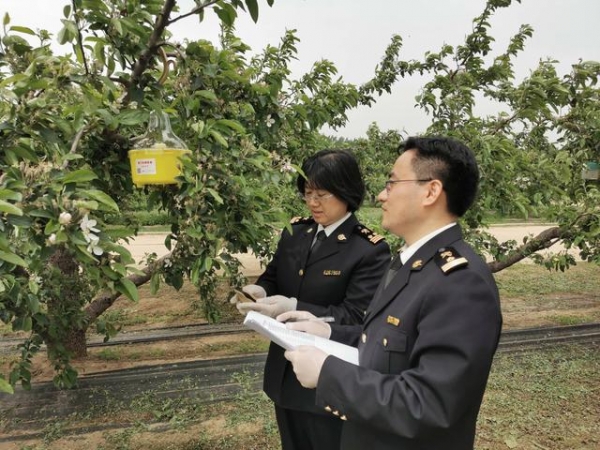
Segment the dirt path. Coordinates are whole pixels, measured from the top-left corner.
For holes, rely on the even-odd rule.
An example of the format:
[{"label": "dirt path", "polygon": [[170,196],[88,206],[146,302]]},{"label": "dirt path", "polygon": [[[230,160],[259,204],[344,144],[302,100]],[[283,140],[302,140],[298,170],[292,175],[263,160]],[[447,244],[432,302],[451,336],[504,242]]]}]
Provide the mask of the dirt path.
[{"label": "dirt path", "polygon": [[[131,252],[136,261],[140,261],[145,255],[154,252],[160,257],[168,253],[168,251],[164,244],[165,233],[144,233],[135,238],[127,247]],[[515,225],[503,225],[490,227],[489,231],[500,241],[514,240],[520,243],[524,237],[529,235],[536,236],[542,231],[550,227],[552,225],[528,225],[519,224]],[[251,254],[238,254],[237,256],[243,264],[243,273],[247,276],[258,276],[263,270],[260,266],[259,261]],[[559,243],[552,248],[552,251],[557,251],[562,249]],[[528,258],[524,262],[531,262]]]}]

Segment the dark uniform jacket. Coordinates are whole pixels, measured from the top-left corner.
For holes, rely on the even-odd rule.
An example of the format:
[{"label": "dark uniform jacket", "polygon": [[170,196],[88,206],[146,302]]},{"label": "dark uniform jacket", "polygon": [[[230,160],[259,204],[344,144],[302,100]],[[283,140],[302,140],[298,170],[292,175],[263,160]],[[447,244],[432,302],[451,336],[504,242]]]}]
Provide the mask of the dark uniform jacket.
[{"label": "dark uniform jacket", "polygon": [[325,360],[318,382],[316,402],[318,406],[344,420],[341,449],[472,450],[475,436],[475,427],[491,364],[499,339],[502,321],[497,287],[488,266],[462,239],[458,225],[440,233],[422,247],[403,265],[387,287],[380,286],[367,312],[363,327],[333,327],[332,339],[359,346],[359,367],[330,356]]},{"label": "dark uniform jacket", "polygon": [[[338,324],[353,324],[362,323],[365,311],[390,261],[389,247],[383,239],[359,223],[353,214],[321,243],[319,248],[307,257],[318,226],[313,219],[293,219],[292,224],[292,235],[284,229],[274,257],[257,281],[266,291],[268,296],[279,294],[298,299],[297,309],[309,311],[318,316],[333,316]],[[279,407],[323,414],[323,410],[315,407],[315,391],[303,388],[297,380],[290,363],[284,358],[282,348],[272,343],[269,350],[264,375],[264,391]]]}]

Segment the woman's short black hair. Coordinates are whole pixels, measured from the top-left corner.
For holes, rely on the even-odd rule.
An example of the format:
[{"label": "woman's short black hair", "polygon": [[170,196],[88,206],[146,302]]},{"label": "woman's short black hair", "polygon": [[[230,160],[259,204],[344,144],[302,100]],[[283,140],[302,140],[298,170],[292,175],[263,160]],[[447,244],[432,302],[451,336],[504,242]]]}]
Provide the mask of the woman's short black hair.
[{"label": "woman's short black hair", "polygon": [[347,204],[350,212],[358,210],[365,196],[365,186],[358,162],[352,153],[346,150],[338,149],[326,149],[318,152],[304,161],[302,168],[304,175],[300,174],[297,179],[297,186],[300,193],[304,195],[306,187],[328,191]]}]

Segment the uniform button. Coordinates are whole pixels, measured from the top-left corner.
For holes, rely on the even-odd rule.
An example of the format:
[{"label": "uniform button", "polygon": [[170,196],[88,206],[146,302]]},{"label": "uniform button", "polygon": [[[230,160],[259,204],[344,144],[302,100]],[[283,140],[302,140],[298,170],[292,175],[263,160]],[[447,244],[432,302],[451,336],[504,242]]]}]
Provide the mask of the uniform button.
[{"label": "uniform button", "polygon": [[366,343],[367,337],[368,336],[364,333],[362,333],[361,338],[362,343]]},{"label": "uniform button", "polygon": [[347,419],[347,416],[346,415],[342,415],[341,417],[340,415],[340,419],[344,421],[348,420]]},{"label": "uniform button", "polygon": [[304,270],[302,269],[299,270],[299,275],[302,276],[303,276],[304,272]]},{"label": "uniform button", "polygon": [[338,416],[340,415],[339,411],[335,410],[337,411],[333,411],[333,415]]},{"label": "uniform button", "polygon": [[329,406],[325,406],[325,411],[330,412],[332,411],[332,408]]},{"label": "uniform button", "polygon": [[388,342],[387,338],[384,338],[383,341],[383,346],[386,347],[387,347]]}]

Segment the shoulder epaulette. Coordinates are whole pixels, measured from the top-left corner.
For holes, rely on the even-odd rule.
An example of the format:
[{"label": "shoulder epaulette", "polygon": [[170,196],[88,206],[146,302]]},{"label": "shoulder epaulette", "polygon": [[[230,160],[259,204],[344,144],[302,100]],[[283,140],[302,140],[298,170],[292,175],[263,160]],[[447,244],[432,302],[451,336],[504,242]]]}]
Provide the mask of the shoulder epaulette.
[{"label": "shoulder epaulette", "polygon": [[385,239],[384,237],[375,233],[375,232],[361,224],[355,225],[354,232],[364,238],[373,244],[376,244],[381,241]]},{"label": "shoulder epaulette", "polygon": [[314,218],[310,216],[308,217],[299,217],[299,216],[291,219],[290,222],[292,225],[301,224],[313,223],[314,222]]},{"label": "shoulder epaulette", "polygon": [[460,267],[468,265],[468,260],[460,255],[453,247],[448,247],[444,248],[440,248],[435,256],[435,261],[442,271],[442,272],[446,274]]}]

